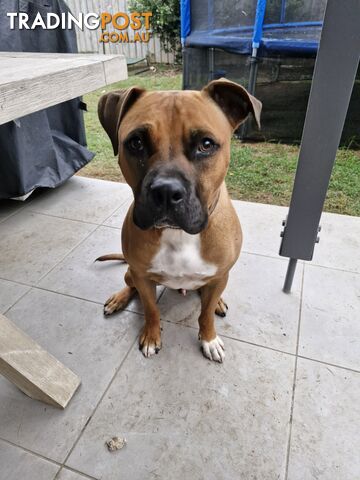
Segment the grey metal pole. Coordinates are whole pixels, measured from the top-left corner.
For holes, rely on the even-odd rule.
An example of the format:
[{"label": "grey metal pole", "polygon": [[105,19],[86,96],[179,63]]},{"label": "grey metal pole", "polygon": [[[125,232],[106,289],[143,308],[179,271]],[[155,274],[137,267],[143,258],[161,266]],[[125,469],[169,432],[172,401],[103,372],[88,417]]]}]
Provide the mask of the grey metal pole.
[{"label": "grey metal pole", "polygon": [[[294,259],[311,260],[319,229],[319,223],[334,162],[345,120],[359,62],[360,50],[360,0],[328,0],[323,26],[319,49],[316,61],[304,127],[293,191],[280,249],[280,255]],[[286,287],[291,289],[291,277],[287,275]],[[295,264],[291,261],[291,272]]]},{"label": "grey metal pole", "polygon": [[208,76],[208,80],[211,81],[214,79],[215,61],[215,49],[213,48],[209,48],[208,53],[208,63],[209,67]]},{"label": "grey metal pole", "polygon": [[287,271],[283,288],[283,292],[286,293],[290,293],[296,269],[297,263],[297,259],[291,258],[289,261]]}]

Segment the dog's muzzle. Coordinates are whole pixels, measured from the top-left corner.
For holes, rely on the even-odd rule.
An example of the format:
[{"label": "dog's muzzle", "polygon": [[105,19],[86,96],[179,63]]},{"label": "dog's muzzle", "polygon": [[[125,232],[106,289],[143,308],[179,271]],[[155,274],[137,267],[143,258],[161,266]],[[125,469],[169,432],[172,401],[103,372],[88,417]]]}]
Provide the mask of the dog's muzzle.
[{"label": "dog's muzzle", "polygon": [[149,172],[144,179],[135,200],[134,214],[133,215],[134,223],[140,228],[145,230],[151,228],[177,228],[185,230],[187,233],[194,234],[198,233],[205,228],[208,219],[207,210],[203,206],[192,182],[179,172],[173,171],[167,172]]}]

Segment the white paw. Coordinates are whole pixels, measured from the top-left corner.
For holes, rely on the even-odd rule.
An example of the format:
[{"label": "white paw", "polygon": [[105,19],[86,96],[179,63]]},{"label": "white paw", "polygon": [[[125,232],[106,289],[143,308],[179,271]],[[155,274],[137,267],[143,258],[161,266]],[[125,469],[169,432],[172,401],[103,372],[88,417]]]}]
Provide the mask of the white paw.
[{"label": "white paw", "polygon": [[149,357],[159,352],[159,348],[154,344],[150,343],[151,344],[146,344],[144,345],[140,348],[143,355],[148,358]]},{"label": "white paw", "polygon": [[211,360],[216,361],[221,363],[225,360],[224,344],[220,337],[216,336],[214,339],[209,342],[201,339],[201,348],[204,356]]}]

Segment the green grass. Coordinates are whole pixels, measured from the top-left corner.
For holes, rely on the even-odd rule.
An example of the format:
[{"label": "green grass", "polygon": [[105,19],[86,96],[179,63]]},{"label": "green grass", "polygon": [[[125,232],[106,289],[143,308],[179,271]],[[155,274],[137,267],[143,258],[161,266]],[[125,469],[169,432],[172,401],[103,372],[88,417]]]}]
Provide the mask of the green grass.
[{"label": "green grass", "polygon": [[[273,143],[242,143],[234,139],[232,142],[230,166],[226,181],[232,198],[279,205],[288,205],[290,199],[297,162],[299,147],[295,146]],[[97,104],[101,95],[108,91],[135,85],[154,90],[181,89],[181,75],[179,71],[159,66],[156,73],[148,72],[142,75],[132,76],[127,80],[87,95],[84,100],[88,106],[88,112],[85,117],[88,145],[89,149],[96,153],[96,158],[80,171],[79,175],[118,181],[124,181],[114,156],[111,145],[97,118]],[[325,204],[325,210],[338,213],[360,216],[360,151],[345,149],[339,149]]]}]

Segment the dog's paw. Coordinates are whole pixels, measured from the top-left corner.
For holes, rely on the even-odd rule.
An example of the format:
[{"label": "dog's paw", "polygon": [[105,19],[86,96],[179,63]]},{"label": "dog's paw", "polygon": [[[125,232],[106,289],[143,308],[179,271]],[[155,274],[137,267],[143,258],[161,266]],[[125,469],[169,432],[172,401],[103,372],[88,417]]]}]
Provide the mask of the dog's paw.
[{"label": "dog's paw", "polygon": [[210,360],[221,363],[225,360],[224,344],[222,340],[218,335],[213,340],[209,341],[203,340],[200,339],[201,345],[201,349],[204,356]]},{"label": "dog's paw", "polygon": [[221,317],[225,317],[227,313],[228,307],[227,305],[221,297],[215,309],[215,314]]},{"label": "dog's paw", "polygon": [[114,294],[105,302],[103,311],[105,316],[111,315],[113,313],[119,310],[125,309],[130,301],[133,294],[131,287],[125,287],[124,289]]},{"label": "dog's paw", "polygon": [[139,342],[139,349],[145,357],[149,357],[159,352],[161,348],[161,337],[160,333],[153,333],[144,329],[140,337]]}]

